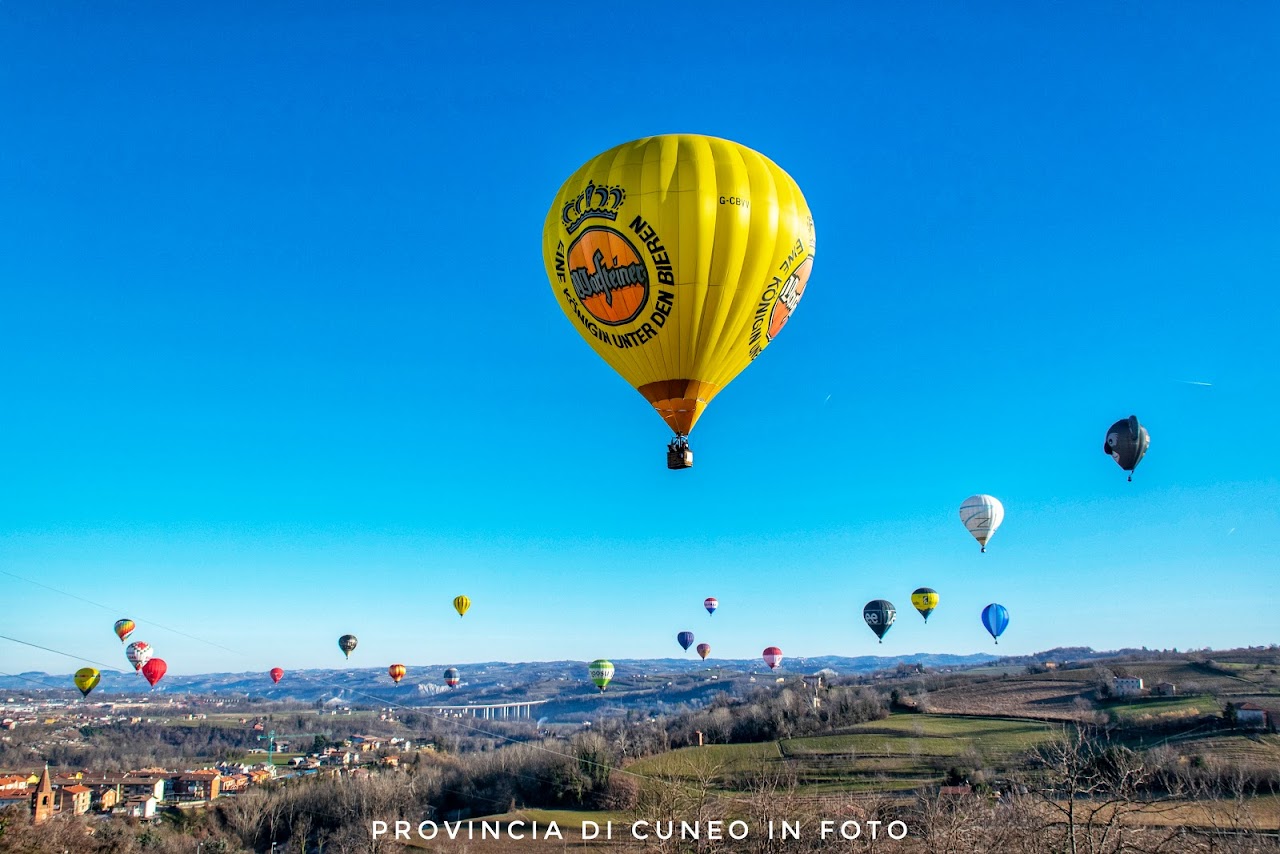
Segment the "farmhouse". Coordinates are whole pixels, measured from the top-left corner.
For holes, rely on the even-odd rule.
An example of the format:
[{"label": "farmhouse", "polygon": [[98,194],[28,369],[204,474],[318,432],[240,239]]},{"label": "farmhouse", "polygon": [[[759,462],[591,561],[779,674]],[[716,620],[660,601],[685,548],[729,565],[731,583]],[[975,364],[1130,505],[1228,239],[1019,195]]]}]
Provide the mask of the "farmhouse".
[{"label": "farmhouse", "polygon": [[1113,677],[1111,687],[1113,695],[1118,697],[1129,696],[1137,696],[1141,694],[1143,689],[1143,679],[1135,677]]},{"label": "farmhouse", "polygon": [[1265,728],[1267,721],[1267,713],[1265,709],[1252,703],[1246,702],[1236,707],[1236,720],[1239,727],[1246,728]]},{"label": "farmhouse", "polygon": [[1151,691],[1154,696],[1176,696],[1176,684],[1167,681],[1158,683],[1152,687]]}]

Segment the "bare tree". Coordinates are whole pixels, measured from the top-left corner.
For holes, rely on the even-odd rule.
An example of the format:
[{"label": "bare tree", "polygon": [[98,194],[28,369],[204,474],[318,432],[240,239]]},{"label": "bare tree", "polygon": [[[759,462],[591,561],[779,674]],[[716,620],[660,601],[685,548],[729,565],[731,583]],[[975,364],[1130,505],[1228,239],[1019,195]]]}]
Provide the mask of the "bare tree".
[{"label": "bare tree", "polygon": [[1077,724],[1063,728],[1059,736],[1039,749],[1032,760],[1040,773],[1028,790],[1044,818],[1039,833],[1054,849],[1075,854],[1099,854],[1129,850],[1164,851],[1168,835],[1154,830],[1154,816],[1178,808],[1172,799],[1151,795],[1147,788],[1153,773],[1143,755],[1123,745],[1113,743],[1106,735]]}]

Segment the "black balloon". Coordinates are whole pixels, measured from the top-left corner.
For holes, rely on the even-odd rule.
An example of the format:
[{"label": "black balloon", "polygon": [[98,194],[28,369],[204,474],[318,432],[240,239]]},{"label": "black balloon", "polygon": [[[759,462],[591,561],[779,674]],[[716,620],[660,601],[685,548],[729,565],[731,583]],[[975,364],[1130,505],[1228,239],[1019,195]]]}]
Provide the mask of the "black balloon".
[{"label": "black balloon", "polygon": [[1129,480],[1132,480],[1132,473],[1144,456],[1149,446],[1150,440],[1148,431],[1141,426],[1136,416],[1118,421],[1109,428],[1104,443],[1104,452],[1113,458],[1122,469],[1130,473]]},{"label": "black balloon", "polygon": [[863,613],[864,619],[868,626],[877,634],[878,638],[882,639],[896,619],[896,610],[892,603],[887,600],[879,599],[867,603],[864,607]]}]

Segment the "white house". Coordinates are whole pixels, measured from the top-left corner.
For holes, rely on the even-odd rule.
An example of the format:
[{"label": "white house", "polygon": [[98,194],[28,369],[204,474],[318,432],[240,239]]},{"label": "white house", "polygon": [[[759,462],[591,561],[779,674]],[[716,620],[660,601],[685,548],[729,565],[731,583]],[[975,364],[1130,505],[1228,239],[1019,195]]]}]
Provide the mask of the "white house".
[{"label": "white house", "polygon": [[1117,697],[1126,696],[1133,696],[1140,695],[1143,690],[1143,680],[1140,678],[1128,677],[1113,677],[1112,684],[1112,694]]},{"label": "white house", "polygon": [[157,800],[152,796],[136,796],[128,798],[125,805],[116,807],[112,812],[121,813],[135,818],[148,819],[154,818],[156,812]]}]

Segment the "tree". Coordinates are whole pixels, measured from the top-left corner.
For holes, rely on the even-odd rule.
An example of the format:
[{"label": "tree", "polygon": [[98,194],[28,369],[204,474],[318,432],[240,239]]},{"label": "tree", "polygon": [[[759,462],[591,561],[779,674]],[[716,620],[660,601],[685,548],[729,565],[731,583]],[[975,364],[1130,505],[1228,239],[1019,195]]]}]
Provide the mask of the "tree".
[{"label": "tree", "polygon": [[[1140,754],[1125,746],[1112,743],[1105,734],[1078,724],[1062,729],[1057,738],[1040,748],[1033,756],[1033,763],[1042,772],[1039,781],[1028,787],[1029,794],[1038,801],[1041,813],[1046,817],[1040,826],[1046,849],[1081,854],[1128,850],[1126,836],[1135,822],[1129,820],[1140,812],[1152,813],[1172,809],[1174,805],[1146,797],[1143,790],[1153,774]],[[1142,844],[1149,849],[1158,839],[1148,834]]]}]

